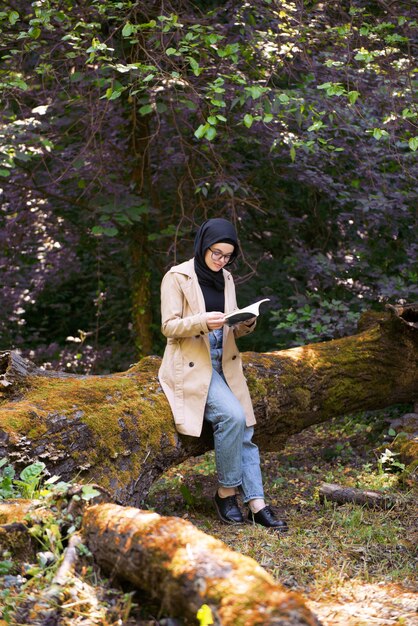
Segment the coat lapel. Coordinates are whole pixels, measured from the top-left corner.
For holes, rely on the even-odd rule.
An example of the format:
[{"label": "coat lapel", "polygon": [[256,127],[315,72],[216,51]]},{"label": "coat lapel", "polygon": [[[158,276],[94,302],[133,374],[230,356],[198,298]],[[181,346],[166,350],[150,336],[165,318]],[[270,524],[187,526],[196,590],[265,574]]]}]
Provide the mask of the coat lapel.
[{"label": "coat lapel", "polygon": [[201,290],[194,267],[194,260],[192,259],[185,264],[187,271],[188,281],[184,284],[183,289],[184,295],[189,305],[192,314],[198,314],[204,312],[206,309],[202,290]]}]

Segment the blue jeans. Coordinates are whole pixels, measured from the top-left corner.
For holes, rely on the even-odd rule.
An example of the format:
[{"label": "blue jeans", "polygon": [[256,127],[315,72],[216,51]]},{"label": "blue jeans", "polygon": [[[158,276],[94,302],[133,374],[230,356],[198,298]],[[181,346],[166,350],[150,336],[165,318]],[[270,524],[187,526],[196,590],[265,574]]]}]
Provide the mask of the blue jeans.
[{"label": "blue jeans", "polygon": [[204,418],[212,424],[214,436],[215,456],[219,484],[225,487],[239,487],[242,493],[244,502],[257,498],[264,498],[263,488],[258,447],[252,441],[254,427],[246,427],[246,420],[243,408],[226,383],[222,369],[222,349],[223,329],[209,332],[212,366],[212,376],[205,409]]}]

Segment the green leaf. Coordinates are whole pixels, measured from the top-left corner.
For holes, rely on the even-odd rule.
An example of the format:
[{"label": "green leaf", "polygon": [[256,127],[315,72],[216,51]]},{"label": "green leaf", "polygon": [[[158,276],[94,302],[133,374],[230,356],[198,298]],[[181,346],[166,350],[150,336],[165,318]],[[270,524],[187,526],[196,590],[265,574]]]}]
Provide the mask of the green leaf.
[{"label": "green leaf", "polygon": [[246,90],[254,100],[259,98],[265,93],[266,89],[258,85],[253,85],[249,87],[246,87]]},{"label": "green leaf", "polygon": [[332,85],[332,83],[328,82],[322,84],[317,86],[317,89],[320,90],[324,89],[328,90]]},{"label": "green leaf", "polygon": [[292,162],[294,162],[296,157],[296,150],[294,146],[291,146],[290,151],[290,155]]},{"label": "green leaf", "polygon": [[139,109],[139,111],[140,115],[144,116],[152,112],[153,111],[153,107],[151,104],[147,104],[143,106]]},{"label": "green leaf", "polygon": [[309,127],[307,128],[308,132],[316,131],[323,127],[324,125],[322,121],[318,120],[317,120]]},{"label": "green leaf", "polygon": [[402,112],[402,117],[405,119],[414,118],[418,117],[417,113],[413,112],[411,109],[407,108],[404,108]]},{"label": "green leaf", "polygon": [[195,111],[197,107],[196,103],[190,100],[184,100],[182,103],[189,109]]},{"label": "green leaf", "polygon": [[10,171],[6,169],[0,169],[0,177],[6,177],[10,176]]},{"label": "green leaf", "polygon": [[388,136],[388,132],[385,130],[378,128],[374,128],[373,131],[373,136],[376,140],[380,140],[383,136],[384,137]]},{"label": "green leaf", "polygon": [[41,34],[41,30],[39,27],[35,26],[33,27],[31,27],[28,32],[31,38],[36,39],[38,39]]},{"label": "green leaf", "polygon": [[198,63],[193,57],[189,57],[189,62],[192,69],[193,73],[195,76],[199,76],[202,72],[203,70],[204,69],[200,67]]},{"label": "green leaf", "polygon": [[206,135],[205,134],[208,127],[209,129],[209,125],[208,124],[202,125],[204,124],[200,125],[194,133],[194,136],[198,139],[204,138],[202,137]]},{"label": "green leaf", "polygon": [[252,126],[254,119],[252,115],[250,114],[246,114],[243,119],[243,122],[246,127],[249,128]]},{"label": "green leaf", "polygon": [[209,116],[207,119],[208,123],[211,125],[215,126],[217,123],[217,116]]},{"label": "green leaf", "polygon": [[120,97],[123,91],[123,89],[118,89],[113,91],[109,99],[110,100],[114,100]]},{"label": "green leaf", "polygon": [[216,99],[211,99],[210,102],[215,106],[222,108],[226,106],[226,105],[225,101]]},{"label": "green leaf", "polygon": [[93,486],[89,485],[84,485],[82,488],[82,493],[81,498],[86,501],[88,501],[92,499],[101,495],[101,492],[94,488]]},{"label": "green leaf", "polygon": [[360,95],[361,94],[357,91],[353,90],[348,92],[348,97],[350,104],[355,104],[355,103]]},{"label": "green leaf", "polygon": [[20,78],[17,78],[13,80],[12,85],[21,89],[25,91],[28,89],[28,85],[27,84],[24,80]]},{"label": "green leaf", "polygon": [[122,30],[122,36],[126,38],[131,36],[135,29],[133,25],[129,22],[127,22],[124,26]]},{"label": "green leaf", "polygon": [[14,25],[20,18],[19,13],[16,11],[10,11],[8,15],[8,18],[11,25]]},{"label": "green leaf", "polygon": [[115,236],[119,233],[119,230],[115,227],[105,227],[107,228],[103,228],[103,234],[110,237]]},{"label": "green leaf", "polygon": [[357,53],[354,58],[355,60],[364,61],[367,63],[373,61],[374,57],[376,53],[367,50],[363,48],[361,48]]},{"label": "green leaf", "polygon": [[205,135],[206,139],[209,141],[213,140],[217,134],[217,131],[215,127],[213,126],[208,126],[210,127],[206,130]]},{"label": "green leaf", "polygon": [[[281,93],[278,97],[279,101],[283,103],[288,103],[290,100],[289,96],[287,94]],[[320,88],[319,86],[318,88]]]},{"label": "green leaf", "polygon": [[177,51],[175,48],[171,47],[166,49],[166,55],[169,56],[174,55],[178,52]]},{"label": "green leaf", "polygon": [[38,479],[38,478],[42,473],[46,466],[44,462],[37,461],[23,469],[20,475],[21,480],[28,483],[32,483],[34,479]]},{"label": "green leaf", "polygon": [[138,26],[141,30],[144,29],[150,29],[155,28],[156,24],[156,21],[152,19],[148,22],[139,24]]},{"label": "green leaf", "polygon": [[418,136],[416,136],[414,137],[409,139],[409,140],[408,144],[411,150],[415,152],[418,148]]}]

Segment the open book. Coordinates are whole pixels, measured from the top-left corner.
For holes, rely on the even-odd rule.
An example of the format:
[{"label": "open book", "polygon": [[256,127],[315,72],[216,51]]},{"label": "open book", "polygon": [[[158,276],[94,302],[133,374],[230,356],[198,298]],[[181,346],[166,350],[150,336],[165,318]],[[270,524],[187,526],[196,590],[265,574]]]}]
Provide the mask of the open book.
[{"label": "open book", "polygon": [[230,313],[225,315],[226,323],[227,325],[231,326],[258,316],[260,312],[259,309],[261,303],[271,300],[269,298],[265,298],[246,307],[245,308],[236,310]]}]

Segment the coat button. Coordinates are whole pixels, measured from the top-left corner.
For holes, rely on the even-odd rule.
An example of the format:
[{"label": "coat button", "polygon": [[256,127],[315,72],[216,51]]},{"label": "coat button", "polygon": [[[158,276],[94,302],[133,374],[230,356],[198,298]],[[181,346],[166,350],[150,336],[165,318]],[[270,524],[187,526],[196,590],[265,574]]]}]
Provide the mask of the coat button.
[{"label": "coat button", "polygon": [[189,367],[193,367],[194,366],[194,362],[189,362]]},{"label": "coat button", "polygon": [[204,335],[205,334],[204,331],[200,331],[200,335]]},{"label": "coat button", "polygon": [[235,360],[237,357],[235,354],[232,358],[232,360]]}]

